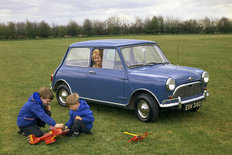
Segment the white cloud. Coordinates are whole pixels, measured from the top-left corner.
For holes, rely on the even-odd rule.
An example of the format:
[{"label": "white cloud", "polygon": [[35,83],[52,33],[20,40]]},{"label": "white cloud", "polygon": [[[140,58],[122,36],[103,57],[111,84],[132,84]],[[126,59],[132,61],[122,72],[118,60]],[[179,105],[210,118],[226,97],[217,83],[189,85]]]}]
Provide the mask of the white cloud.
[{"label": "white cloud", "polygon": [[43,20],[51,24],[65,25],[71,20],[76,21],[81,24],[86,18],[93,20],[98,20],[102,21],[108,19],[109,17],[116,16],[127,19],[127,20],[131,21],[135,19],[135,17],[139,17],[143,19],[147,18],[151,18],[153,16],[158,16],[179,18],[184,20],[196,18],[197,19],[206,17],[215,18],[220,18],[224,16],[228,18],[232,18],[232,0],[203,0],[199,1],[193,0],[148,0],[116,0],[112,1],[100,0],[58,0],[54,1],[50,0],[20,0],[22,1],[14,0],[0,0],[0,23],[6,23],[10,21],[16,22],[29,20],[39,22]]}]

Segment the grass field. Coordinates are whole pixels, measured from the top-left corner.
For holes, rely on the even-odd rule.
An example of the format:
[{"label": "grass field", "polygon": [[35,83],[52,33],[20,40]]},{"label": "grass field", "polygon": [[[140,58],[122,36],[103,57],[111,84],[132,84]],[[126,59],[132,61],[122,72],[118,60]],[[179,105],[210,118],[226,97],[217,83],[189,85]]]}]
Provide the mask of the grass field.
[{"label": "grass field", "polygon": [[[232,154],[232,109],[231,105],[232,89],[232,35],[130,35],[126,36],[110,36],[77,38],[53,39],[0,41],[0,117],[1,121],[0,134],[0,154],[88,154],[228,154]],[[46,145],[43,141],[36,145],[29,145],[25,137],[17,134],[18,128],[16,122],[17,116],[20,109],[31,94],[42,86],[48,86],[50,82],[50,76],[59,64],[69,44],[80,41],[106,38],[122,38],[152,40],[158,42],[168,58],[173,64],[177,64],[200,68],[208,71],[210,75],[209,88],[210,95],[208,99],[198,111],[194,113],[190,112],[180,112],[174,111],[161,113],[159,120],[154,123],[145,123],[138,121],[133,111],[98,105],[90,104],[95,118],[94,127],[92,131],[94,135],[88,135],[82,134],[77,138],[59,137],[56,143],[51,145]],[[56,121],[65,123],[68,119],[68,109],[58,105],[56,98],[52,102],[52,116]],[[133,137],[123,134],[124,131],[135,133],[142,133],[146,131],[153,132],[147,138],[141,141],[133,143],[126,142]],[[47,125],[44,130],[48,129]]]}]

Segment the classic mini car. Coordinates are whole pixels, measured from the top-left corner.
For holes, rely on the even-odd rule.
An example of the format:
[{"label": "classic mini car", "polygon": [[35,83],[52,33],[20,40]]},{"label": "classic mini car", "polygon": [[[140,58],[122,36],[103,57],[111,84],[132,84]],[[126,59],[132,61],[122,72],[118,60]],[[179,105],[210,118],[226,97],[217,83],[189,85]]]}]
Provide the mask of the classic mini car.
[{"label": "classic mini car", "polygon": [[[67,96],[72,93],[75,92],[79,93],[80,97],[90,102],[94,102],[121,107],[134,110],[139,120],[146,122],[150,122],[157,120],[159,113],[163,110],[168,110],[175,109],[196,111],[201,105],[208,95],[207,85],[209,78],[209,74],[205,71],[200,69],[188,67],[172,65],[165,56],[157,43],[152,41],[124,39],[107,39],[105,40],[95,40],[79,42],[70,45],[61,63],[52,75],[51,78],[51,87],[56,93],[57,100],[60,105],[65,106]],[[102,64],[102,68],[97,68],[93,67],[92,53],[96,48],[103,53],[101,58]]]}]

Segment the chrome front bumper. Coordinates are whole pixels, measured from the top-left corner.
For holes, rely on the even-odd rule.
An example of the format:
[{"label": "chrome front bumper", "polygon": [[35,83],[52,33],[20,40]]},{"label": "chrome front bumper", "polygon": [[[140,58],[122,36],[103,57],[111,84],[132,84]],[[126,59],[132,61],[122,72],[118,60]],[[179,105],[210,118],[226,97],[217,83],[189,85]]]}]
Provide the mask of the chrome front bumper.
[{"label": "chrome front bumper", "polygon": [[206,100],[209,95],[208,90],[204,90],[203,95],[192,99],[182,101],[181,97],[176,98],[172,99],[163,100],[161,104],[160,105],[161,108],[166,108],[171,107],[178,106],[178,109],[181,109],[182,108],[182,104],[185,104],[199,101],[204,100]]}]

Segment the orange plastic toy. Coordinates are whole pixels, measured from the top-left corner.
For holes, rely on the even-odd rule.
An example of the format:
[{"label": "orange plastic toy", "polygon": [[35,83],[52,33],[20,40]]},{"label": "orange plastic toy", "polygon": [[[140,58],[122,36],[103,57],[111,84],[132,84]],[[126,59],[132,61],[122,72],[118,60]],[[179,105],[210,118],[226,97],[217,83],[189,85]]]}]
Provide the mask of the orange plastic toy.
[{"label": "orange plastic toy", "polygon": [[134,136],[133,138],[128,141],[128,142],[132,141],[136,141],[141,140],[148,136],[148,135],[153,133],[149,132],[145,132],[144,134],[135,134],[127,132],[123,132],[126,134]]},{"label": "orange plastic toy", "polygon": [[51,128],[51,131],[47,133],[40,137],[36,137],[35,135],[29,135],[27,140],[29,140],[27,141],[31,144],[35,144],[41,141],[45,141],[46,144],[50,144],[55,142],[56,140],[55,138],[62,135],[66,134],[69,131],[67,130],[63,130],[60,128]]}]

